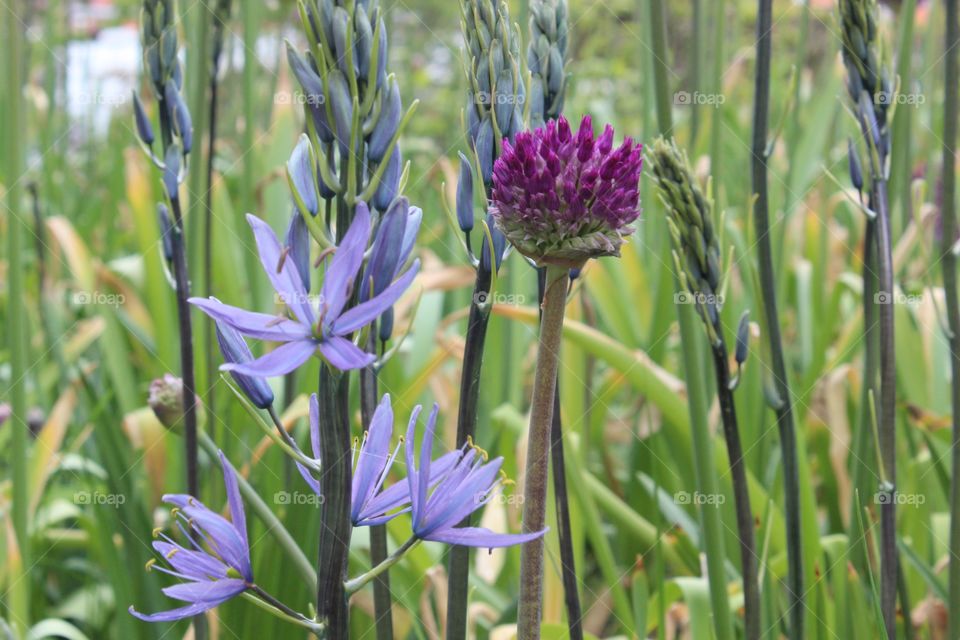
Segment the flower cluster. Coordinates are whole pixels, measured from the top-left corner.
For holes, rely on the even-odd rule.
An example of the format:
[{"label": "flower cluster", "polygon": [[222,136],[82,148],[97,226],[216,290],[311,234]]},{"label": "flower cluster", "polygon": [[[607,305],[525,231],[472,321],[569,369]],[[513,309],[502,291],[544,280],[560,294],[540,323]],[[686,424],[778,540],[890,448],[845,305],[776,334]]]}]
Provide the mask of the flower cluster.
[{"label": "flower cluster", "polygon": [[614,150],[614,130],[608,125],[598,139],[594,135],[590,117],[585,115],[577,132],[573,132],[563,116],[536,130],[518,134],[514,143],[504,140],[504,151],[495,164],[490,210],[499,228],[518,250],[541,266],[549,264],[579,268],[589,258],[618,254],[625,237],[633,231],[631,223],[639,217],[639,180],[642,163],[641,146],[628,138]]}]

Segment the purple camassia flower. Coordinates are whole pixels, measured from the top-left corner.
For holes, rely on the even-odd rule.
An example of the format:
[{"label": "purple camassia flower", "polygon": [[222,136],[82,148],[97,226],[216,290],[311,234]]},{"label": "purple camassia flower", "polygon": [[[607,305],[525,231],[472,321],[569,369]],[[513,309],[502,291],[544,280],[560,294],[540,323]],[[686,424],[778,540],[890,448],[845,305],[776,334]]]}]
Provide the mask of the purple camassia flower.
[{"label": "purple camassia flower", "polygon": [[577,134],[573,134],[566,119],[562,117],[531,132],[520,132],[512,144],[507,140],[494,168],[490,210],[499,227],[518,250],[542,266],[549,264],[579,268],[589,258],[618,254],[625,237],[634,231],[630,225],[639,215],[639,180],[642,163],[641,145],[627,138],[620,147],[613,149],[613,129],[608,124],[599,138],[594,138],[590,116],[584,116]]},{"label": "purple camassia flower", "polygon": [[369,366],[376,358],[357,347],[347,336],[367,325],[392,306],[411,284],[419,269],[419,259],[399,278],[370,299],[347,309],[354,285],[362,265],[371,230],[371,216],[366,204],[361,202],[357,205],[354,219],[327,268],[319,298],[319,309],[314,308],[293,260],[285,259],[284,251],[269,225],[248,213],[247,220],[253,229],[262,265],[276,292],[292,312],[292,318],[248,311],[221,303],[215,299],[191,298],[191,302],[215,320],[224,322],[246,336],[285,343],[273,351],[251,362],[225,363],[220,369],[251,376],[266,377],[285,375],[308,360],[318,350],[329,363],[341,371]]},{"label": "purple camassia flower", "polygon": [[172,569],[153,565],[149,566],[184,580],[183,583],[164,588],[163,593],[172,598],[190,603],[185,606],[153,614],[143,614],[130,607],[129,612],[136,617],[147,622],[167,622],[194,616],[218,605],[242,593],[253,585],[253,579],[243,504],[239,492],[236,473],[221,451],[220,456],[231,521],[210,510],[192,496],[180,494],[163,496],[164,501],[176,507],[173,512],[179,520],[178,525],[189,542],[189,548],[179,545],[165,535],[153,543],[154,548],[166,561]]},{"label": "purple camassia flower", "polygon": [[499,534],[480,527],[457,527],[463,519],[489,502],[501,482],[498,475],[504,458],[497,458],[487,463],[475,447],[467,445],[462,449],[454,452],[457,456],[453,467],[431,488],[434,477],[432,467],[437,461],[431,462],[432,449],[438,408],[436,403],[429,417],[420,450],[419,470],[414,464],[414,433],[421,407],[417,405],[410,418],[405,446],[414,535],[417,539],[460,545],[487,548],[510,546],[527,542],[544,535],[547,530],[523,534]]},{"label": "purple camassia flower", "polygon": [[[375,411],[362,442],[354,445],[356,456],[352,484],[351,509],[351,519],[354,526],[372,526],[382,524],[409,510],[410,495],[408,485],[405,481],[396,483],[383,490],[383,485],[387,478],[399,450],[399,443],[390,453],[390,440],[393,433],[394,416],[389,394],[385,394]],[[320,460],[319,439],[319,404],[315,393],[310,397],[310,430],[312,450],[315,458]],[[431,469],[431,482],[434,483],[452,468],[459,456],[457,452],[450,452],[434,462]],[[300,473],[314,492],[320,495],[320,483],[305,466],[297,463]]]}]

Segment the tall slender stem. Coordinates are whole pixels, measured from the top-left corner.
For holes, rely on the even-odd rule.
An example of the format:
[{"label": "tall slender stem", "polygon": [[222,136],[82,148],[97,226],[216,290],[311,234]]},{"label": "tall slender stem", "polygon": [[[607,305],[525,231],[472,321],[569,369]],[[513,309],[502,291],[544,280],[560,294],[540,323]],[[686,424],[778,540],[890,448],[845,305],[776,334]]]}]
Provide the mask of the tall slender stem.
[{"label": "tall slender stem", "polygon": [[[532,395],[530,423],[528,433],[524,484],[523,532],[535,532],[545,527],[551,429],[567,293],[568,268],[548,265],[545,282],[536,370]],[[539,638],[542,612],[542,594],[544,539],[539,538],[523,544],[521,551],[521,578],[518,620],[518,640],[534,640]]]},{"label": "tall slender stem", "polygon": [[960,637],[960,578],[960,305],[957,288],[957,260],[952,248],[957,234],[956,209],[956,145],[958,121],[958,77],[960,73],[958,54],[960,47],[960,20],[957,0],[946,0],[945,91],[943,150],[942,262],[948,324],[951,368],[952,438],[952,464],[950,544],[949,591],[948,610],[955,613],[950,618],[949,637]]},{"label": "tall slender stem", "polygon": [[[483,355],[490,314],[489,306],[485,304],[491,288],[491,273],[482,268],[478,268],[469,314],[462,371],[458,413],[457,446],[463,446],[468,439],[475,436]],[[468,584],[469,572],[470,547],[455,545],[449,551],[447,614],[447,640],[463,640],[466,636]],[[468,526],[471,520],[468,516],[460,526]]]},{"label": "tall slender stem", "polygon": [[[896,495],[895,422],[896,399],[892,243],[891,238],[886,179],[878,172],[873,182],[877,217],[876,238],[877,242],[879,333],[879,357],[880,389],[878,422],[879,444],[885,487],[892,497]],[[888,639],[892,640],[896,633],[896,610],[898,562],[898,554],[896,546],[896,499],[890,499],[880,506],[881,530],[881,605]]]},{"label": "tall slender stem", "polygon": [[791,621],[790,637],[796,640],[804,639],[804,577],[803,572],[800,497],[794,418],[779,323],[776,293],[776,285],[770,233],[767,170],[772,24],[772,0],[759,0],[757,28],[757,60],[756,64],[752,148],[752,188],[757,198],[753,209],[756,241],[758,249],[760,293],[771,356],[771,364],[777,398],[776,414],[780,440],[783,466],[788,565],[789,608]]},{"label": "tall slender stem", "polygon": [[348,607],[344,585],[348,572],[349,549],[352,527],[350,516],[350,501],[352,480],[350,431],[348,407],[348,375],[333,371],[325,364],[320,367],[318,394],[320,409],[320,443],[324,456],[324,466],[320,478],[321,493],[324,497],[320,517],[321,526],[317,564],[318,584],[316,604],[319,618],[328,622],[329,639],[348,638]]},{"label": "tall slender stem", "polygon": [[[553,472],[555,507],[560,554],[561,571],[568,621],[570,640],[583,640],[582,609],[580,602],[574,550],[573,546],[568,493],[567,489],[563,440],[563,430],[560,407],[559,375],[554,398],[553,417],[551,423],[551,440],[550,447]],[[538,301],[542,306],[546,281],[546,269],[541,268],[537,270],[538,280]]]},{"label": "tall slender stem", "polygon": [[171,197],[171,204],[174,220],[174,228],[171,234],[172,238],[174,277],[176,285],[177,316],[180,333],[180,354],[183,385],[184,433],[187,491],[190,495],[199,496],[197,433],[196,400],[193,341],[189,302],[190,290],[189,274],[186,259],[186,249],[184,239],[184,224],[179,197]]},{"label": "tall slender stem", "polygon": [[[718,485],[714,463],[712,437],[709,427],[706,381],[701,374],[703,367],[702,329],[697,326],[699,321],[692,305],[675,304],[680,336],[681,351],[696,467],[695,481],[699,490],[705,495],[716,495]],[[725,569],[724,527],[719,510],[712,505],[704,504],[699,511],[704,530],[704,544],[715,635],[720,640],[734,638],[730,614]],[[667,77],[665,19],[661,0],[649,0],[653,48],[655,92],[657,96],[657,119],[659,132],[666,137],[672,128],[672,115],[669,101],[659,97],[669,95],[669,85]],[[673,275],[674,292],[681,291],[678,278]]]},{"label": "tall slender stem", "polygon": [[734,493],[736,517],[741,554],[742,575],[744,598],[745,624],[745,636],[747,640],[759,640],[761,635],[760,622],[760,601],[754,527],[754,518],[751,508],[746,474],[735,406],[730,381],[729,364],[727,350],[722,337],[719,342],[712,347],[717,384],[717,392],[730,466]]},{"label": "tall slender stem", "polygon": [[7,325],[10,359],[10,384],[8,391],[11,407],[10,419],[12,476],[12,520],[19,556],[18,571],[7,583],[10,587],[7,601],[12,621],[24,636],[30,625],[30,569],[32,565],[28,533],[27,438],[29,430],[26,420],[27,402],[24,377],[26,372],[24,289],[21,246],[27,216],[21,215],[22,175],[24,169],[23,62],[25,52],[22,13],[24,8],[19,0],[12,0],[5,5],[6,47],[6,107],[4,111],[6,172],[7,250],[8,283],[7,300],[8,318]]}]

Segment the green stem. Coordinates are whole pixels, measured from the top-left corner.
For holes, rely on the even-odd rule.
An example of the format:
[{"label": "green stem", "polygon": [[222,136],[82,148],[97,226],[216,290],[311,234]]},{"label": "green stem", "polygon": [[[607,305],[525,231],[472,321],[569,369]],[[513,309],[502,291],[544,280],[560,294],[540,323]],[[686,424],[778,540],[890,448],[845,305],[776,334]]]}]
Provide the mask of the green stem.
[{"label": "green stem", "polygon": [[27,438],[28,434],[25,380],[26,370],[24,287],[21,245],[27,218],[21,214],[21,187],[25,153],[23,97],[24,28],[21,19],[24,8],[19,0],[11,0],[5,5],[6,47],[6,106],[4,120],[6,127],[4,154],[6,158],[7,257],[8,277],[7,305],[8,313],[7,330],[10,358],[10,385],[8,391],[11,407],[10,423],[7,428],[11,433],[12,491],[12,523],[19,555],[18,563],[11,563],[18,570],[8,579],[9,591],[6,601],[14,626],[25,634],[30,625],[30,574],[31,560],[28,525]]},{"label": "green stem", "polygon": [[[731,471],[739,542],[740,542],[745,620],[745,636],[747,640],[759,640],[761,635],[760,620],[760,598],[758,581],[754,518],[750,505],[749,492],[735,406],[732,392],[727,349],[722,338],[712,347],[717,384],[717,391]],[[717,325],[716,330],[718,334],[723,328]]]},{"label": "green stem", "polygon": [[323,629],[323,625],[311,620],[291,609],[257,585],[250,586],[248,591],[243,593],[244,597],[266,611],[279,618],[310,630],[319,637],[320,633]]},{"label": "green stem", "polygon": [[957,260],[952,248],[957,232],[956,209],[956,146],[958,119],[958,77],[960,73],[957,54],[960,47],[960,18],[958,14],[958,0],[946,0],[945,89],[943,149],[942,263],[949,334],[951,370],[952,432],[952,464],[950,541],[949,596],[948,610],[955,613],[950,618],[949,637],[960,637],[960,601],[960,305],[957,287]]},{"label": "green stem", "polygon": [[[703,495],[715,495],[719,490],[712,450],[712,437],[709,429],[706,381],[701,373],[703,360],[702,330],[692,305],[676,304],[680,341],[687,393],[687,402],[696,468],[695,479]],[[709,505],[701,505],[700,516],[704,529],[704,545],[715,635],[720,640],[726,640],[734,637],[727,590],[725,570],[724,526],[719,511]],[[667,136],[672,128],[672,117],[669,99],[669,88],[667,79],[665,21],[661,0],[650,0],[651,30],[653,43],[655,92],[657,96],[657,120],[660,133]],[[681,292],[680,282],[673,276],[674,292]],[[719,144],[715,133],[714,144]]]},{"label": "green stem", "polygon": [[[491,273],[478,268],[469,315],[461,377],[456,445],[461,448],[469,439],[475,436],[484,347],[490,315],[490,304],[479,304],[487,300],[491,287]],[[470,552],[470,547],[457,545],[452,547],[449,552],[447,614],[446,640],[463,640],[466,636],[468,587]],[[468,516],[460,526],[469,526],[470,520]]]},{"label": "green stem", "polygon": [[[312,590],[316,590],[317,576],[310,561],[288,531],[266,503],[244,477],[238,474],[238,481],[239,489],[245,502],[263,523],[283,551],[292,562],[294,567],[306,585]],[[205,431],[200,431],[198,440],[201,447],[210,457],[216,459],[218,455],[218,447]]]},{"label": "green stem", "polygon": [[398,562],[410,550],[419,544],[420,540],[414,537],[411,537],[389,556],[368,571],[352,579],[346,581],[344,585],[344,589],[348,595],[355,593],[371,581],[377,578]]},{"label": "green stem", "polygon": [[777,398],[775,409],[780,440],[783,466],[788,567],[789,612],[791,619],[790,637],[796,640],[805,639],[804,630],[805,615],[799,479],[793,410],[780,329],[776,292],[776,279],[770,233],[767,169],[767,155],[769,116],[772,14],[772,0],[759,0],[757,28],[757,56],[753,120],[752,155],[752,188],[757,198],[753,209],[756,242],[758,251],[760,292],[771,357],[772,371]]},{"label": "green stem", "polygon": [[[541,531],[546,526],[547,489],[550,449],[550,437],[567,293],[568,268],[548,265],[546,274],[536,369],[531,402],[531,412],[527,443],[524,489],[523,532]],[[521,578],[518,620],[518,640],[535,640],[539,638],[542,613],[542,595],[544,540],[540,537],[523,545],[521,551]]]},{"label": "green stem", "polygon": [[325,456],[323,472],[320,477],[321,492],[324,497],[320,515],[320,534],[317,564],[318,586],[316,594],[316,606],[319,618],[328,621],[330,639],[348,638],[348,605],[344,585],[347,575],[351,533],[350,502],[352,479],[350,429],[348,407],[349,391],[347,375],[334,371],[324,363],[320,368],[318,395],[320,406],[320,446]]}]

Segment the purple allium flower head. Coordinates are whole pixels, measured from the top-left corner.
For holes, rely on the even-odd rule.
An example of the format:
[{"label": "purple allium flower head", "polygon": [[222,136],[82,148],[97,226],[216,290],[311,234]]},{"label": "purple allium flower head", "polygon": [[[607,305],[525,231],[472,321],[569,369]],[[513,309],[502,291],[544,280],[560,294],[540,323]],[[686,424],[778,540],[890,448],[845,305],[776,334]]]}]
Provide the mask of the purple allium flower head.
[{"label": "purple allium flower head", "polygon": [[[351,519],[354,526],[370,526],[382,524],[409,510],[410,495],[407,481],[396,483],[386,488],[384,486],[399,450],[399,443],[391,452],[390,443],[393,433],[394,415],[389,394],[385,394],[376,409],[362,441],[355,441],[354,448],[356,454],[352,485],[351,508]],[[310,432],[313,454],[316,459],[320,460],[319,405],[317,397],[314,393],[310,399]],[[433,463],[431,470],[431,483],[434,483],[452,468],[458,457],[458,452],[450,452]],[[300,473],[314,492],[320,495],[320,484],[307,468],[297,462]]]},{"label": "purple allium flower head", "polygon": [[510,546],[527,542],[545,534],[546,530],[522,534],[499,534],[480,527],[457,527],[463,519],[489,502],[501,482],[499,474],[503,459],[499,457],[487,463],[476,447],[466,445],[462,450],[454,451],[456,458],[451,469],[435,484],[432,466],[440,461],[431,461],[432,450],[438,407],[436,403],[428,419],[419,454],[419,468],[415,465],[414,448],[414,433],[421,407],[417,405],[410,419],[405,445],[413,531],[418,539],[468,546],[487,548]]},{"label": "purple allium flower head", "polygon": [[161,533],[162,540],[154,541],[153,546],[171,568],[158,566],[152,563],[148,566],[182,579],[182,583],[164,588],[163,593],[169,597],[189,603],[181,607],[153,614],[143,614],[130,607],[129,612],[139,619],[150,622],[166,622],[194,616],[233,598],[252,586],[253,579],[243,503],[240,496],[236,472],[221,451],[220,457],[231,520],[226,519],[208,508],[190,495],[164,495],[164,501],[175,506],[174,513],[178,520],[178,525],[189,544],[184,547]]},{"label": "purple allium flower head", "polygon": [[354,220],[337,249],[327,268],[319,297],[319,308],[314,307],[293,260],[288,259],[270,226],[253,215],[246,216],[253,229],[263,267],[279,297],[291,311],[292,318],[248,311],[221,303],[215,299],[191,298],[190,302],[216,321],[221,321],[247,336],[285,343],[273,351],[248,363],[225,363],[220,369],[251,376],[264,377],[284,375],[302,365],[318,350],[331,365],[341,370],[352,370],[370,365],[376,358],[357,347],[347,336],[366,326],[394,304],[411,284],[419,269],[418,259],[406,272],[372,298],[348,308],[357,277],[363,265],[364,255],[371,232],[371,217],[367,204],[360,202],[357,206]]},{"label": "purple allium flower head", "polygon": [[616,149],[613,145],[614,130],[608,124],[598,139],[594,137],[590,116],[584,116],[578,132],[574,133],[563,116],[531,132],[520,132],[512,144],[505,139],[502,154],[495,163],[490,209],[499,227],[518,250],[542,266],[548,264],[577,267],[592,257],[618,255],[625,236],[633,232],[631,224],[640,215],[639,198],[639,180],[642,163],[641,145],[628,138]]}]

